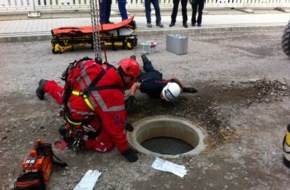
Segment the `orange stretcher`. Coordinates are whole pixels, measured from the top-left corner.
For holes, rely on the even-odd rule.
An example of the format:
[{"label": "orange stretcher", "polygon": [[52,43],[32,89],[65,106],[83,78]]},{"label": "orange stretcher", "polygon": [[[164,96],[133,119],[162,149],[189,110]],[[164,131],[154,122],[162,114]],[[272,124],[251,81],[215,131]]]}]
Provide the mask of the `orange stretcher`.
[{"label": "orange stretcher", "polygon": [[[111,46],[113,50],[116,50],[116,47],[121,47],[124,49],[133,49],[137,44],[137,28],[136,24],[134,20],[134,16],[115,24],[103,24],[99,25],[96,29],[100,32],[100,44],[103,46]],[[53,39],[51,41],[52,47],[52,51],[54,54],[58,53],[62,53],[66,51],[73,51],[77,47],[82,47],[89,46],[93,49],[93,26],[81,26],[79,27],[65,27],[55,28],[51,30],[52,35]]]}]

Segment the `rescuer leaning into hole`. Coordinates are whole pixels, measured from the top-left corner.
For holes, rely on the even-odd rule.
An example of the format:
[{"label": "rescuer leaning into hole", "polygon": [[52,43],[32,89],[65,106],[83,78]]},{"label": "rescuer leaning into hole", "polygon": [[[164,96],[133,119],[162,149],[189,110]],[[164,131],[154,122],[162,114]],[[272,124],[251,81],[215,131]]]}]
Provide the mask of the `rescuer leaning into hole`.
[{"label": "rescuer leaning into hole", "polygon": [[[141,57],[143,62],[143,66],[144,72],[143,71],[137,79],[137,81],[132,86],[130,90],[130,95],[126,100],[126,108],[129,109],[133,107],[135,103],[135,94],[138,89],[143,93],[147,94],[151,97],[160,98],[160,99],[168,101],[168,102],[175,101],[180,94],[181,92],[196,93],[198,93],[196,89],[192,87],[184,87],[180,80],[175,77],[172,78],[168,80],[164,79],[163,79],[162,75],[159,71],[154,68],[151,62],[144,53]],[[137,58],[135,56],[131,56],[132,60]]]}]

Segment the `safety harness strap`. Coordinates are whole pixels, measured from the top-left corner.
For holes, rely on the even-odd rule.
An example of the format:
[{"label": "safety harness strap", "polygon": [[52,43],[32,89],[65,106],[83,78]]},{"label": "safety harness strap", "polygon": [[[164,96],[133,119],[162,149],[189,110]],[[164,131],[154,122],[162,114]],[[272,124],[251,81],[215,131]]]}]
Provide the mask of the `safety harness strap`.
[{"label": "safety harness strap", "polygon": [[89,99],[88,98],[89,95],[91,90],[92,90],[93,86],[95,86],[103,76],[104,76],[105,72],[103,69],[94,79],[88,87],[88,88],[85,89],[80,92],[75,90],[72,90],[72,94],[78,96],[82,96],[85,102],[89,108],[93,111],[95,111],[93,106]]},{"label": "safety harness strap", "polygon": [[80,91],[73,90],[72,93],[74,95],[78,96],[82,96],[85,102],[89,108],[93,111],[94,111],[94,110],[93,106],[88,98],[88,96],[82,92],[78,92]]},{"label": "safety harness strap", "polygon": [[94,108],[94,107],[89,99],[89,94],[90,96],[91,91],[98,90],[115,89],[119,89],[118,85],[110,85],[96,86],[96,85],[103,76],[104,76],[105,72],[103,69],[95,78],[91,83],[88,88],[85,89],[81,91],[82,92],[76,90],[72,90],[72,94],[78,96],[82,96],[85,102],[89,108],[93,111],[95,111]]},{"label": "safety harness strap", "polygon": [[[86,93],[77,91],[78,90],[74,90],[73,89],[72,94],[78,96],[82,96],[85,102],[89,108],[93,111],[94,111],[94,108]],[[101,90],[112,89],[116,89],[120,88],[116,85],[103,85],[105,86],[93,87],[91,88],[92,92],[94,90]]]},{"label": "safety harness strap", "polygon": [[71,124],[76,125],[74,126],[79,126],[83,124],[83,121],[79,121],[72,119],[66,112],[64,116],[66,120],[67,121]]},{"label": "safety harness strap", "polygon": [[95,78],[91,83],[87,89],[83,90],[83,92],[89,90],[91,90],[92,87],[95,86],[104,75],[105,74],[105,70],[102,70]]}]

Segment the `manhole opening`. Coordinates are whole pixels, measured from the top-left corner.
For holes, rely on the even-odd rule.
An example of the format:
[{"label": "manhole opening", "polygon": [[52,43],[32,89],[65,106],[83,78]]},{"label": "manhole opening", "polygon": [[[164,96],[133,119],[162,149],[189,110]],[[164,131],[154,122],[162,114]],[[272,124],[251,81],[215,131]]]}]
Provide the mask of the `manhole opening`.
[{"label": "manhole opening", "polygon": [[145,118],[138,121],[133,124],[134,128],[132,132],[127,133],[128,139],[130,144],[136,149],[140,152],[157,156],[170,157],[175,157],[181,155],[191,155],[198,154],[205,148],[203,132],[194,124],[192,122],[185,119],[172,116],[157,116],[153,117]]},{"label": "manhole opening", "polygon": [[177,138],[169,137],[158,137],[154,138],[148,139],[139,144],[145,148],[153,152],[163,154],[172,155],[176,155],[184,153],[190,151],[195,148],[190,144],[188,143],[187,142]]}]

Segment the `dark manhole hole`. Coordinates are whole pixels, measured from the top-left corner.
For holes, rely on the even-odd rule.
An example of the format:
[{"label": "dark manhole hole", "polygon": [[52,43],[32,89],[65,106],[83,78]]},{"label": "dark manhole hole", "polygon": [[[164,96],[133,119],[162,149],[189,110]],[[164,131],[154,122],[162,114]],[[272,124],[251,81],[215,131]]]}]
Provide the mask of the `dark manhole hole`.
[{"label": "dark manhole hole", "polygon": [[204,143],[205,136],[202,130],[196,126],[194,123],[183,118],[176,117],[172,116],[162,115],[161,116],[149,117],[138,121],[133,124],[134,128],[133,132],[128,132],[127,135],[130,144],[136,149],[144,154],[153,155],[161,157],[176,157],[180,155],[193,155],[198,154],[205,149],[206,145]]},{"label": "dark manhole hole", "polygon": [[177,138],[167,137],[158,137],[154,138],[148,139],[141,143],[142,146],[147,149],[153,152],[162,154],[175,155],[184,153],[194,149],[194,147],[188,143],[182,140]]}]

